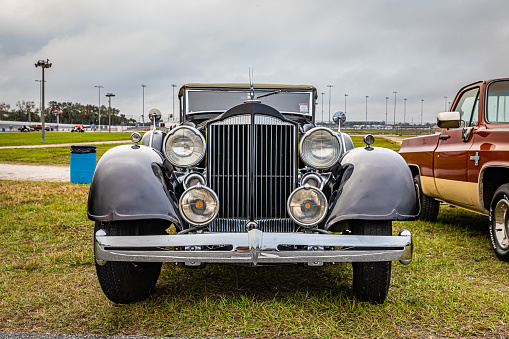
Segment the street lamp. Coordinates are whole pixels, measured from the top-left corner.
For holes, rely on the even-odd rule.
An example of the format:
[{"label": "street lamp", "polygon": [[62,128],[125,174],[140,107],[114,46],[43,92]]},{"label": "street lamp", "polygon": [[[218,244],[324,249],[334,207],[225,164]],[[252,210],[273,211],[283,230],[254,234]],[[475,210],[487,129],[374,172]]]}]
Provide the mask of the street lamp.
[{"label": "street lamp", "polygon": [[407,100],[405,97],[404,102],[404,125],[406,122],[406,104]]},{"label": "street lamp", "polygon": [[388,101],[389,97],[386,97],[386,115],[385,124],[388,125],[388,121],[387,118],[388,120],[387,113]]},{"label": "street lamp", "polygon": [[346,99],[348,95],[349,94],[344,94],[345,98],[345,103],[344,107],[345,106],[344,110],[345,116],[347,112],[346,107],[347,107],[346,103]]},{"label": "street lamp", "polygon": [[444,105],[444,111],[448,111],[447,108],[447,96],[444,96],[444,102],[445,100]]},{"label": "street lamp", "polygon": [[109,133],[111,133],[111,97],[112,97],[116,96],[112,93],[107,93],[106,96],[108,97],[109,103]]},{"label": "street lamp", "polygon": [[325,93],[323,92],[321,92],[322,98],[322,123],[324,120],[324,115],[323,104],[323,100]]},{"label": "street lamp", "polygon": [[369,96],[366,96],[366,129],[368,125],[368,114],[367,105]]},{"label": "street lamp", "polygon": [[331,88],[334,86],[330,85],[327,85],[328,88],[329,86],[329,126],[331,123],[330,117],[330,113],[331,97]]},{"label": "street lamp", "polygon": [[397,93],[396,91],[392,92],[394,93],[394,126],[396,126],[395,118],[396,112],[396,97]]},{"label": "street lamp", "polygon": [[38,61],[35,65],[36,68],[41,66],[42,70],[42,81],[41,79],[42,86],[41,97],[42,97],[41,101],[42,101],[41,121],[42,129],[41,127],[42,135],[42,142],[45,142],[45,130],[44,109],[44,89],[45,85],[44,76],[44,70],[45,68],[49,68],[53,65],[49,61],[49,59],[45,60],[47,61],[42,60],[38,60]]},{"label": "street lamp", "polygon": [[[170,85],[172,86],[173,98],[173,108],[172,121],[176,120],[175,119],[175,99],[174,92],[176,85],[174,84]],[[170,120],[169,118],[168,120]]]},{"label": "street lamp", "polygon": [[142,122],[144,126],[144,91],[145,87],[146,87],[148,86],[144,84],[140,85],[142,86],[143,95],[142,100],[143,100],[142,105],[143,105],[142,110],[143,108],[142,115]]},{"label": "street lamp", "polygon": [[[40,86],[40,105],[39,110],[40,108],[41,115],[42,117],[42,80],[36,80],[34,81],[39,82]],[[30,118],[29,120],[30,123]],[[30,115],[28,116],[30,117]]]},{"label": "street lamp", "polygon": [[98,85],[94,86],[94,87],[98,88],[99,92],[99,106],[98,117],[99,131],[101,131],[101,111],[100,96],[101,98],[100,94],[101,88],[105,88],[104,87],[100,85]]},{"label": "street lamp", "polygon": [[423,110],[423,103],[424,99],[421,99],[421,123],[420,123],[422,127]]}]

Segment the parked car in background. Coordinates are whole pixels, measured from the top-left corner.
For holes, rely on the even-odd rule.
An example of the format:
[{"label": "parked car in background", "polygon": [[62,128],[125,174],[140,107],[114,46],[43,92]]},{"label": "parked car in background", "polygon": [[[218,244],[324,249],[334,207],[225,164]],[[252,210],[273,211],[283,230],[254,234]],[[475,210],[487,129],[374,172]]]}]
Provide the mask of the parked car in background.
[{"label": "parked car in background", "polygon": [[400,153],[407,162],[420,188],[421,204],[422,208],[420,218],[426,220],[435,220],[439,212],[439,201],[490,216],[489,226],[491,243],[496,254],[501,260],[509,261],[509,101],[509,78],[475,82],[462,88],[454,99],[451,111],[438,114],[437,125],[443,129],[437,134],[406,139],[403,141]]},{"label": "parked car in background", "polygon": [[[32,125],[30,126],[33,130],[38,131],[42,130],[42,125],[38,125],[40,124],[36,125]],[[50,127],[46,125],[45,127],[45,131],[50,131]]]},{"label": "parked car in background", "polygon": [[[95,256],[98,279],[106,296],[115,303],[130,303],[146,298],[155,285],[163,262],[172,262],[191,268],[201,268],[207,263],[214,263],[256,266],[263,265],[300,264],[319,267],[329,263],[353,262],[353,291],[360,300],[380,303],[386,299],[390,283],[391,262],[397,259],[407,265],[412,259],[412,235],[405,229],[392,236],[392,220],[414,220],[418,214],[418,198],[411,172],[401,156],[390,149],[372,147],[373,135],[365,136],[366,147],[355,148],[347,134],[315,126],[316,88],[310,85],[186,84],[179,91],[181,124],[165,132],[154,128],[161,116],[157,109],[150,112],[153,129],[142,136],[137,133],[132,134],[133,145],[122,145],[107,151],[98,162],[90,188],[88,203],[88,217],[95,222]],[[174,228],[174,233],[166,233],[170,226]]]},{"label": "parked car in background", "polygon": [[71,130],[71,132],[85,132],[84,127],[83,125],[78,125],[74,126]]},{"label": "parked car in background", "polygon": [[27,132],[34,131],[34,129],[33,128],[29,126],[24,125],[20,127],[17,129],[21,132]]}]

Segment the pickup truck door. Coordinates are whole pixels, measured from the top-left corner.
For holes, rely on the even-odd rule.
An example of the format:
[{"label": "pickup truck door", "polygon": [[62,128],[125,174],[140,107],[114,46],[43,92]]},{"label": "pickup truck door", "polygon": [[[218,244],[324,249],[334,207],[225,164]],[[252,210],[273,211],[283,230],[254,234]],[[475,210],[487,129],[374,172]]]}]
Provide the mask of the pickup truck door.
[{"label": "pickup truck door", "polygon": [[462,127],[453,129],[443,129],[439,137],[439,142],[434,155],[434,174],[437,191],[444,201],[468,208],[472,208],[474,204],[470,193],[472,189],[477,189],[477,181],[473,183],[468,182],[468,177],[467,175],[469,159],[468,152],[472,145],[472,138],[469,136],[478,120],[479,108],[479,87],[473,87],[465,90],[456,101],[456,105],[453,111],[457,111],[461,113],[462,123]]}]

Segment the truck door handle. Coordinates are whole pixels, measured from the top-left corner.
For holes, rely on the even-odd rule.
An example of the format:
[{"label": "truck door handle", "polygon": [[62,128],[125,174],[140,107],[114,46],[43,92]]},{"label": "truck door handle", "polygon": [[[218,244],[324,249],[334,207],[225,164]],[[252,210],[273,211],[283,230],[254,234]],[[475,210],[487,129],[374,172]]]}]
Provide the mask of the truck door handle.
[{"label": "truck door handle", "polygon": [[440,135],[439,138],[441,140],[446,140],[447,139],[451,137],[448,135]]}]

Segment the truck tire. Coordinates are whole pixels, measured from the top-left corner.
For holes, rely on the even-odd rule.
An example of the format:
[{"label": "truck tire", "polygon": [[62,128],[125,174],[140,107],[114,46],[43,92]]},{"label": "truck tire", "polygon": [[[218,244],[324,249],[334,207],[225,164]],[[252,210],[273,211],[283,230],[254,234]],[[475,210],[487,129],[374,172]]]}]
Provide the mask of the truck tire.
[{"label": "truck tire", "polygon": [[[101,264],[96,261],[96,271],[100,285],[104,293],[112,302],[120,304],[126,304],[136,302],[147,298],[155,286],[160,273],[162,263],[154,262],[132,263],[134,262],[108,262]],[[100,229],[104,229],[108,235],[117,236],[142,235],[150,235],[165,234],[165,228],[164,224],[155,220],[138,220],[134,221],[120,221],[104,223],[96,222],[94,233],[94,243],[95,241],[95,233]]]},{"label": "truck tire", "polygon": [[421,207],[419,216],[419,220],[430,221],[436,221],[439,211],[439,202],[433,198],[428,196],[423,193],[421,183],[420,176],[416,175],[414,178],[415,183],[418,185],[419,191],[419,196]]},{"label": "truck tire", "polygon": [[[386,262],[352,262],[353,272],[353,289],[356,296],[359,300],[370,302],[374,304],[379,304],[384,302],[387,296],[390,284],[391,270],[391,261]],[[352,233],[356,235],[392,235],[392,225],[391,221],[381,220],[359,220],[352,223]]]},{"label": "truck tire", "polygon": [[509,261],[509,184],[504,184],[497,189],[493,197],[490,207],[490,238],[495,253],[500,260],[505,261]]}]

